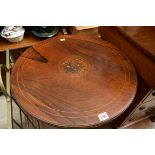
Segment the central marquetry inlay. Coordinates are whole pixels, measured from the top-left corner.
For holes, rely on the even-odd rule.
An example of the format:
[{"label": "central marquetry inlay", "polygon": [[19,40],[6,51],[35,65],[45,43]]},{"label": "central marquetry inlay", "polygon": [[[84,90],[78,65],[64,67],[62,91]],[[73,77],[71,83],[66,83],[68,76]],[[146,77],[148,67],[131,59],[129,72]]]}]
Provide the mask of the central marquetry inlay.
[{"label": "central marquetry inlay", "polygon": [[75,56],[74,58],[74,56],[72,57],[67,58],[62,61],[61,60],[60,67],[61,71],[62,71],[67,74],[70,75],[75,76],[79,76],[87,71],[88,71],[89,67],[89,65],[88,61],[87,61],[84,59],[80,57]]}]

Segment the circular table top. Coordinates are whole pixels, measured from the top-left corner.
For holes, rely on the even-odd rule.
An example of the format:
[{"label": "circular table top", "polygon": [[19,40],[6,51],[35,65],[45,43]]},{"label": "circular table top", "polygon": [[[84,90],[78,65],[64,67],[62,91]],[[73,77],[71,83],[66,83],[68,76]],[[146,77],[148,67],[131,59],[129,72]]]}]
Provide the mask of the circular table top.
[{"label": "circular table top", "polygon": [[92,127],[97,125],[101,125],[119,116],[123,112],[125,111],[135,97],[137,85],[137,79],[135,70],[132,64],[124,54],[117,48],[111,44],[101,39],[94,38],[89,36],[71,35],[65,35],[63,36],[58,36],[54,38],[45,40],[26,50],[17,60],[13,68],[11,76],[11,88],[13,97],[22,109],[37,119],[58,127],[73,128],[79,128]]}]

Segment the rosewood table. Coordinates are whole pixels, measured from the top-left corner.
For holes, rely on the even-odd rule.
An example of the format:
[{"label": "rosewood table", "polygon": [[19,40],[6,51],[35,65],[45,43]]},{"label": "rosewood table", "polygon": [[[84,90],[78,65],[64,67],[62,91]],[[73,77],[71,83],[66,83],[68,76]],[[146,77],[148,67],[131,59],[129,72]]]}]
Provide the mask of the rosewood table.
[{"label": "rosewood table", "polygon": [[11,88],[13,97],[21,109],[33,118],[41,122],[43,122],[59,128],[84,128],[100,126],[111,121],[125,111],[134,99],[137,87],[137,76],[134,67],[125,54],[110,43],[101,39],[88,36],[72,35],[66,35],[64,36],[60,36],[42,41],[27,49],[17,60],[12,70],[11,77]]}]

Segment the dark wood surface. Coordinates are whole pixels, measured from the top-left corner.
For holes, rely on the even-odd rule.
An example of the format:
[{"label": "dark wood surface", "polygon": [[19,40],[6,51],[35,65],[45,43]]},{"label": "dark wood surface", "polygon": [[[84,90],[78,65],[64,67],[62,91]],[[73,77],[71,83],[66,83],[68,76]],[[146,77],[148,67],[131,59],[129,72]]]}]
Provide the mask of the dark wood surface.
[{"label": "dark wood surface", "polygon": [[122,27],[119,27],[119,30],[125,33],[129,37],[138,45],[142,48],[146,50],[143,50],[145,53],[147,55],[152,59],[155,61],[155,42],[154,44],[155,40],[155,26],[126,26]]},{"label": "dark wood surface", "polygon": [[110,42],[115,45],[127,54],[127,55],[133,63],[135,66],[136,70],[143,79],[143,80],[147,82],[151,88],[155,89],[155,46],[154,41],[155,38],[153,34],[155,34],[155,27],[122,27],[112,26],[108,26],[106,27],[99,27],[99,31],[103,39],[104,39]]},{"label": "dark wood surface", "polygon": [[114,123],[116,127],[118,127],[122,126],[125,121],[126,120],[127,120],[132,112],[136,107],[140,105],[141,102],[147,94],[151,89],[147,83],[139,76],[138,77],[138,86],[136,95],[132,103],[127,110],[123,113],[117,118],[112,122]]},{"label": "dark wood surface", "polygon": [[[117,48],[111,44],[103,40],[86,36],[70,35],[66,35],[64,36],[60,36],[43,41],[26,50],[18,59],[13,68],[11,76],[11,87],[13,96],[21,108],[35,118],[42,121],[58,127],[73,128],[82,128],[103,125],[103,124],[112,120],[117,117],[128,108],[135,96],[137,87],[137,79],[135,70],[132,64],[126,56]],[[101,121],[97,115],[104,113],[106,112],[109,118]],[[65,37],[65,41],[61,41],[59,40]]]}]

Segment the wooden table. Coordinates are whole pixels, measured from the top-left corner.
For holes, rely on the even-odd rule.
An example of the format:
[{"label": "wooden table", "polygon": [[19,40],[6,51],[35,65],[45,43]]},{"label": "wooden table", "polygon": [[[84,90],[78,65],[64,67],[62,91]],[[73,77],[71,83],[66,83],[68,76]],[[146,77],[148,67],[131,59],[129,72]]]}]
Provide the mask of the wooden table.
[{"label": "wooden table", "polygon": [[58,36],[41,42],[26,50],[18,59],[13,68],[11,76],[11,88],[13,97],[21,108],[24,111],[36,119],[43,122],[48,123],[54,126],[62,128],[83,128],[100,126],[112,120],[117,117],[123,112],[125,111],[135,97],[137,85],[137,79],[134,67],[125,55],[117,48],[110,43],[97,38],[79,35],[66,35],[64,36]]}]

